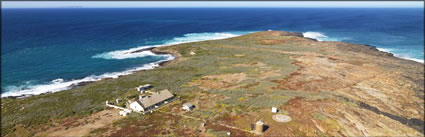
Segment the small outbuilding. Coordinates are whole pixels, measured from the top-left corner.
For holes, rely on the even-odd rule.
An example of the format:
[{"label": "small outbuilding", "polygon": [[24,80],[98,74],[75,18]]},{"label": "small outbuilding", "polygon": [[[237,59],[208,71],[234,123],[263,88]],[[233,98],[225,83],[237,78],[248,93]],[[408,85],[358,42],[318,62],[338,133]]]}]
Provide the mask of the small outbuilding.
[{"label": "small outbuilding", "polygon": [[137,91],[141,92],[142,94],[146,92],[144,91],[153,87],[151,84],[146,84],[144,85],[143,85],[136,87]]},{"label": "small outbuilding", "polygon": [[279,110],[275,107],[272,107],[272,113],[277,113],[278,111]]},{"label": "small outbuilding", "polygon": [[189,103],[186,103],[182,105],[182,109],[187,111],[191,111],[195,106],[193,104]]}]

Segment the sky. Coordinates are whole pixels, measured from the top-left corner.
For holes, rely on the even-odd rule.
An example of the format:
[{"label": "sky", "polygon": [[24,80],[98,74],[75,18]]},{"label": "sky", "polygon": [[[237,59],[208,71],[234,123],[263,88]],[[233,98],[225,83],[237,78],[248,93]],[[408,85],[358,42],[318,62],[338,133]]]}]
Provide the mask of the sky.
[{"label": "sky", "polygon": [[311,7],[334,8],[401,8],[424,8],[424,1],[409,1],[405,2],[399,1],[301,1],[297,2],[293,1],[269,1],[265,2],[253,1],[244,1],[239,2],[235,1],[220,1],[222,2],[214,1],[156,1],[40,1],[36,2],[32,1],[14,1],[16,2],[8,1],[1,1],[2,8],[66,8],[72,7],[95,8],[111,8],[138,7],[142,8],[163,7]]}]

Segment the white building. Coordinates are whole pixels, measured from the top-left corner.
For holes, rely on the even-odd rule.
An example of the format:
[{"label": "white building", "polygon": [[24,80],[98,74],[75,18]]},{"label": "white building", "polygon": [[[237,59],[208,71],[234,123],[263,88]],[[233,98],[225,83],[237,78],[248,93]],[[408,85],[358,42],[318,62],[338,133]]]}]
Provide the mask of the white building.
[{"label": "white building", "polygon": [[142,104],[139,100],[137,100],[131,103],[130,104],[130,109],[134,110],[132,111],[140,112],[144,111],[144,108]]},{"label": "white building", "polygon": [[164,104],[170,100],[175,96],[166,89],[152,94],[153,95],[145,96],[140,96],[138,100],[137,98],[134,102],[130,103],[130,107],[132,110],[137,112],[148,111],[158,107],[163,104]]},{"label": "white building", "polygon": [[186,103],[182,105],[182,109],[187,111],[191,111],[195,106],[193,104],[189,103]]}]

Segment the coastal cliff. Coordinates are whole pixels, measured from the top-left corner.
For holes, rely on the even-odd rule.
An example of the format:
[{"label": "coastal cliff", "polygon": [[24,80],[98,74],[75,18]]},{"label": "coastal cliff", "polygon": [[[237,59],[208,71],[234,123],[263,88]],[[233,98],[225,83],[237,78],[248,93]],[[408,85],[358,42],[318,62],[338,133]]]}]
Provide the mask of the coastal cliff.
[{"label": "coastal cliff", "polygon": [[[228,132],[236,136],[248,136],[253,135],[249,130],[251,124],[259,120],[263,120],[267,127],[261,135],[266,136],[424,136],[424,64],[395,57],[390,53],[382,52],[371,46],[338,42],[325,42],[303,37],[301,33],[277,31],[264,31],[226,39],[188,43],[150,49],[159,54],[170,53],[177,58],[156,69],[142,71],[115,79],[108,79],[86,84],[66,91],[18,99],[2,99],[2,136],[56,135],[67,130],[74,130],[90,123],[82,121],[88,117],[97,116],[108,110],[104,105],[105,100],[131,97],[138,92],[133,88],[143,84],[152,84],[155,90],[168,89],[182,99],[163,107],[160,111],[145,115],[132,114],[128,117],[122,118],[75,135],[104,136],[141,136],[146,135],[207,136],[212,135],[223,136]],[[272,107],[276,107],[281,115],[290,116],[291,122],[279,122],[273,119]],[[185,112],[180,109],[181,103],[191,102],[197,107],[191,112]]]}]

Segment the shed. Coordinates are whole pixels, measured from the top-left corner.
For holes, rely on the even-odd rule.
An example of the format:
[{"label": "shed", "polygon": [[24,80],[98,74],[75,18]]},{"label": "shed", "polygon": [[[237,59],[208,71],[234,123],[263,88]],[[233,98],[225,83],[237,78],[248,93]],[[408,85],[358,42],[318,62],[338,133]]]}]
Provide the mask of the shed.
[{"label": "shed", "polygon": [[279,110],[275,107],[272,107],[272,113],[277,113],[278,111]]},{"label": "shed", "polygon": [[186,103],[182,105],[182,109],[187,111],[191,111],[195,106],[191,103]]},{"label": "shed", "polygon": [[143,85],[136,87],[137,91],[145,93],[144,92],[144,91],[153,87],[153,86],[149,84],[144,84],[146,85]]}]

